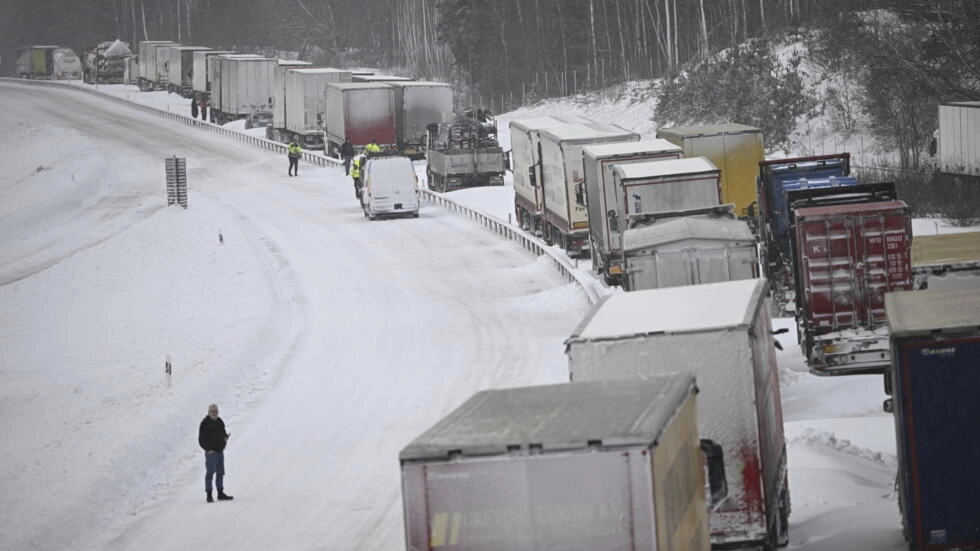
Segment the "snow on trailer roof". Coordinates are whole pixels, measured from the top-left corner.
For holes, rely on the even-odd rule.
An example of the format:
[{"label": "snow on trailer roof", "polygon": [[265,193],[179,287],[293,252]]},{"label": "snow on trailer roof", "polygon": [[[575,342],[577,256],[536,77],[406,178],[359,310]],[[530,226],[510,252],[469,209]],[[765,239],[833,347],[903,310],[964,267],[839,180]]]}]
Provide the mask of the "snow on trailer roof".
[{"label": "snow on trailer roof", "polygon": [[312,67],[312,62],[297,60],[277,59],[277,64],[280,66]]},{"label": "snow on trailer roof", "polygon": [[549,127],[540,129],[539,135],[543,138],[547,137],[556,142],[588,142],[592,140],[604,138],[638,136],[638,134],[614,125],[595,123],[573,123]]},{"label": "snow on trailer roof", "polygon": [[540,130],[540,129],[572,123],[585,123],[593,121],[577,115],[560,115],[558,116],[544,116],[531,118],[511,120],[509,124],[512,128],[515,127],[522,131]]},{"label": "snow on trailer roof", "polygon": [[670,219],[650,225],[626,230],[623,234],[623,251],[631,251],[691,239],[754,243],[755,239],[747,223],[739,220],[722,218],[709,218],[686,217],[675,219]]},{"label": "snow on trailer roof", "polygon": [[586,145],[583,149],[583,154],[596,158],[603,157],[610,157],[620,155],[627,155],[640,153],[683,152],[682,148],[664,139],[654,139],[634,142],[616,142]]},{"label": "snow on trailer roof", "polygon": [[356,89],[377,89],[392,88],[388,83],[380,82],[332,82],[325,85],[343,90]]},{"label": "snow on trailer roof", "polygon": [[980,295],[975,288],[959,288],[896,292],[886,293],[885,298],[886,312],[891,335],[895,337],[930,336],[935,332],[950,333],[973,333],[980,332]]},{"label": "snow on trailer roof", "polygon": [[566,343],[583,340],[620,338],[659,333],[698,332],[708,330],[747,326],[751,323],[759,303],[765,296],[767,284],[764,278],[646,290],[611,295],[594,307]]},{"label": "snow on trailer roof", "polygon": [[736,123],[723,123],[717,124],[680,127],[662,128],[657,130],[657,136],[668,135],[672,135],[684,137],[696,137],[704,135],[709,136],[723,134],[758,133],[762,131],[759,128]]},{"label": "snow on trailer roof", "polygon": [[301,67],[302,68],[290,69],[290,72],[294,73],[305,74],[318,74],[341,73],[349,73],[349,71],[347,70],[335,68],[317,67],[316,68],[312,67],[305,68]]},{"label": "snow on trailer roof", "polygon": [[667,176],[701,174],[713,172],[720,172],[711,161],[704,157],[649,161],[635,163],[615,165],[613,171],[623,180],[662,177]]},{"label": "snow on trailer roof", "polygon": [[525,452],[530,445],[541,445],[543,450],[587,449],[591,442],[600,441],[604,446],[654,445],[676,413],[676,409],[696,387],[693,374],[682,372],[644,378],[581,382],[517,388],[487,390],[477,393],[406,446],[399,455],[401,460],[448,459],[451,452],[458,451],[467,456],[508,454],[509,447],[520,446]]},{"label": "snow on trailer roof", "polygon": [[941,102],[940,105],[945,106],[952,106],[967,107],[980,108],[980,101],[957,101],[953,102]]},{"label": "snow on trailer roof", "polygon": [[450,87],[449,83],[434,81],[393,81],[389,83],[394,86],[405,87]]},{"label": "snow on trailer roof", "polygon": [[199,46],[175,45],[170,47],[171,49],[176,50],[182,50],[187,51],[185,50],[196,51],[210,51],[211,47]]}]

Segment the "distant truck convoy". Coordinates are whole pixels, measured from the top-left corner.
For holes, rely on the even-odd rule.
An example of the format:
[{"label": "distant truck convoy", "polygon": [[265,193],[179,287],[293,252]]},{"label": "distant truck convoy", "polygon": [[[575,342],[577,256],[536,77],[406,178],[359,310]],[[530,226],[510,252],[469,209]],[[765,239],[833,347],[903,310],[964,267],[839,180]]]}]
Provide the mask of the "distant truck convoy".
[{"label": "distant truck convoy", "polygon": [[[613,168],[617,165],[658,160],[680,159],[684,155],[681,148],[665,140],[645,140],[636,142],[620,142],[585,146],[582,150],[583,156],[584,183],[586,192],[591,254],[593,271],[604,277],[608,284],[619,284],[623,273],[622,233],[626,228],[619,225],[618,220],[623,219],[627,201],[626,190],[617,188],[614,183]],[[610,224],[617,220],[615,227]]]},{"label": "distant truck convoy", "polygon": [[697,424],[697,389],[694,377],[684,372],[639,379],[540,386],[480,391],[404,448],[400,454],[406,549],[439,551],[548,550],[585,551],[624,549],[706,551],[711,548],[706,524],[705,491]]},{"label": "distant truck convoy", "polygon": [[758,171],[758,163],[764,159],[764,143],[761,130],[755,127],[733,123],[667,128],[658,129],[656,137],[665,139],[683,148],[685,157],[707,157],[721,172],[721,202],[735,204],[736,214],[740,217],[747,218],[753,216],[752,209],[756,200],[756,178]]},{"label": "distant truck convoy", "polygon": [[157,83],[158,67],[158,60],[157,49],[161,47],[176,44],[171,41],[141,41],[138,48],[139,62],[139,75],[138,86],[141,91],[150,91],[164,89]]},{"label": "distant truck convoy", "polygon": [[34,79],[70,80],[82,78],[82,65],[81,61],[72,49],[51,45],[31,45],[17,48],[18,54],[16,65],[17,76],[21,78]]},{"label": "distant truck convoy", "polygon": [[787,543],[790,509],[786,451],[775,350],[765,279],[755,279],[612,294],[596,305],[565,342],[570,376],[574,385],[587,381],[607,381],[651,376],[679,371],[692,371],[699,382],[698,421],[710,489],[709,522],[712,544],[717,548],[760,546],[770,550]]},{"label": "distant truck convoy", "polygon": [[980,548],[980,462],[980,447],[971,431],[980,417],[980,403],[975,392],[980,386],[980,295],[975,288],[888,293],[885,298],[890,335],[892,364],[886,376],[892,397],[887,403],[894,413],[898,462],[897,489],[904,537],[913,551]]}]

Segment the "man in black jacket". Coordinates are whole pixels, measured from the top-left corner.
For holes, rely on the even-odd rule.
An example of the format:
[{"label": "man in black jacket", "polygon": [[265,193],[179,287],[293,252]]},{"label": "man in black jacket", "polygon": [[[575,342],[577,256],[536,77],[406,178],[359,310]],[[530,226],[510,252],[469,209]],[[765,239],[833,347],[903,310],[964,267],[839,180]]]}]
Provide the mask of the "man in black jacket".
[{"label": "man in black jacket", "polygon": [[350,168],[351,162],[355,155],[355,150],[349,138],[346,138],[340,149],[340,153],[345,169],[345,175],[350,175]]},{"label": "man in black jacket", "polygon": [[218,492],[218,500],[230,500],[234,497],[225,494],[223,490],[224,463],[223,458],[223,451],[230,435],[226,433],[223,421],[218,415],[219,410],[215,403],[208,406],[208,414],[202,421],[199,428],[199,444],[206,454],[205,459],[206,467],[205,486],[208,504],[214,501],[212,494],[212,477],[216,474],[216,484]]}]

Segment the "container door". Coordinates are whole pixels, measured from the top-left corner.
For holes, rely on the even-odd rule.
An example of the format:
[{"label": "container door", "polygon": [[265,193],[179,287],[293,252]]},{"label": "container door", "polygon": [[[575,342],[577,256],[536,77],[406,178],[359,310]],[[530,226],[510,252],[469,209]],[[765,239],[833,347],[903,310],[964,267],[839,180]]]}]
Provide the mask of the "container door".
[{"label": "container door", "polygon": [[802,287],[805,303],[803,307],[808,313],[807,320],[818,334],[853,327],[859,316],[859,305],[861,301],[858,294],[857,283],[864,274],[859,274],[859,263],[855,261],[856,248],[854,241],[854,230],[851,219],[840,217],[821,217],[799,222],[801,236],[796,242],[802,244],[800,254]]},{"label": "container door", "polygon": [[975,436],[963,428],[975,426],[980,416],[980,400],[975,399],[975,389],[980,388],[980,338],[974,337],[958,341],[936,340],[902,343],[896,348],[901,361],[898,374],[900,385],[896,390],[896,399],[900,400],[896,418],[901,436],[899,453],[904,457],[903,468],[907,470],[901,480],[908,483],[902,490],[907,504],[906,519],[913,545],[920,549],[972,548],[980,545],[980,450]]},{"label": "container door", "polygon": [[857,288],[855,297],[859,318],[855,321],[866,328],[879,326],[886,323],[884,296],[889,291],[911,288],[910,243],[910,233],[906,227],[906,216],[901,212],[890,211],[854,217],[855,244],[859,247],[855,255],[858,266]]}]

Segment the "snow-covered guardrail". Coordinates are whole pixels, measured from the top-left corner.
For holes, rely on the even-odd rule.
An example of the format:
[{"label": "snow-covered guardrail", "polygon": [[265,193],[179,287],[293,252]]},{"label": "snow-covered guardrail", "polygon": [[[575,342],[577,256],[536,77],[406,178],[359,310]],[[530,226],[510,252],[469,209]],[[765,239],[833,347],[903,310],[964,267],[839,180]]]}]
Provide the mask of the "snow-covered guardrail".
[{"label": "snow-covered guardrail", "polygon": [[[252,136],[203,120],[191,118],[181,114],[142,104],[86,87],[72,85],[61,82],[8,78],[2,78],[2,80],[32,85],[58,87],[62,89],[74,90],[87,93],[91,95],[147,113],[169,119],[185,125],[197,127],[202,130],[225,135],[260,148],[285,154],[288,145],[263,138]],[[340,166],[342,162],[336,159],[308,151],[303,151],[302,156],[305,161],[318,166]]]},{"label": "snow-covered guardrail", "polygon": [[421,192],[425,200],[478,222],[499,235],[518,243],[524,248],[539,256],[547,256],[554,267],[567,281],[576,283],[583,289],[591,304],[596,304],[600,298],[596,288],[597,280],[584,274],[563,254],[547,244],[542,240],[529,235],[517,227],[496,217],[464,206],[438,193],[423,189]]},{"label": "snow-covered guardrail", "polygon": [[[599,299],[596,280],[581,273],[568,258],[539,239],[525,233],[517,227],[495,217],[464,206],[442,195],[423,189],[422,194],[428,202],[465,216],[480,223],[492,231],[519,244],[524,248],[539,256],[547,256],[555,268],[567,281],[577,283],[586,294],[591,304],[596,304]],[[84,92],[147,113],[165,118],[206,131],[222,134],[255,146],[280,153],[286,153],[286,144],[252,136],[205,121],[143,104],[85,87],[56,82],[7,78],[0,77],[0,80],[43,86],[52,86]],[[319,166],[337,166],[342,164],[340,160],[305,151],[301,154],[306,161]]]}]

